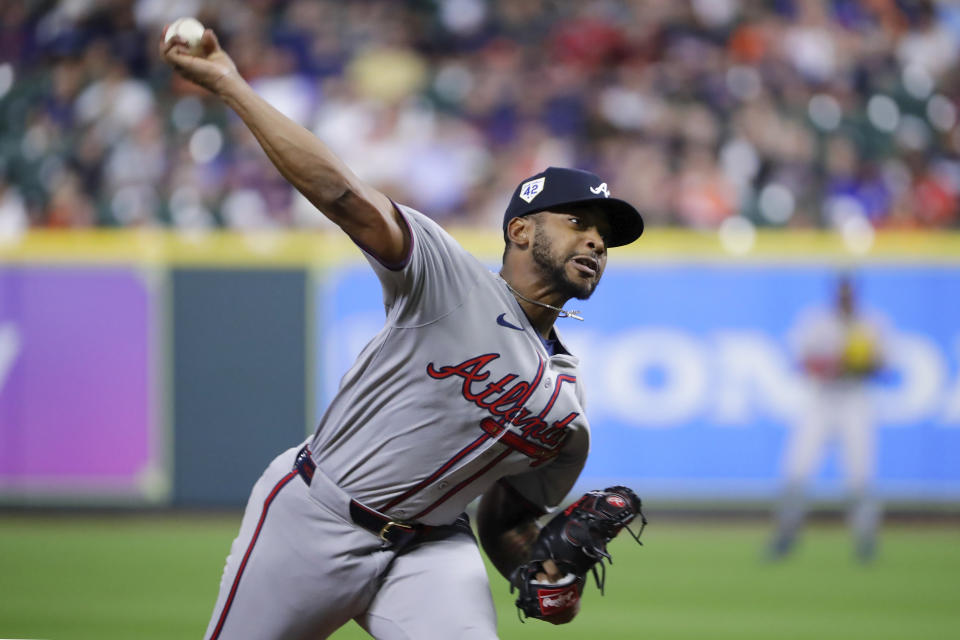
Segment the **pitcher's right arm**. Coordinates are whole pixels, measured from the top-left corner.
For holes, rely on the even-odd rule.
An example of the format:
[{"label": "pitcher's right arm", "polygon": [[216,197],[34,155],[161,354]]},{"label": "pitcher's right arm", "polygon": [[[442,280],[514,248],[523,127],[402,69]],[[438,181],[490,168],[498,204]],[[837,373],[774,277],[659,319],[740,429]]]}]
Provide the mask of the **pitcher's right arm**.
[{"label": "pitcher's right arm", "polygon": [[201,40],[201,51],[193,56],[183,41],[176,37],[165,43],[161,37],[160,54],[181,76],[210,91],[236,112],[282,175],[322,213],[336,224],[356,242],[387,264],[399,264],[406,256],[410,241],[405,225],[389,198],[361,180],[320,140],[308,130],[288,118],[260,97],[240,75],[233,61],[221,47],[213,31],[207,28]]}]

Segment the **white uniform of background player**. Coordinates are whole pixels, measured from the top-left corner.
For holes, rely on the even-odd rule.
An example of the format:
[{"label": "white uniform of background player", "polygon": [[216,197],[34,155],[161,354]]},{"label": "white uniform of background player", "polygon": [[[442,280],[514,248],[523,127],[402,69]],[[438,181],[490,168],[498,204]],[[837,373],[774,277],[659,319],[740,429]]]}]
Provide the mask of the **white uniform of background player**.
[{"label": "white uniform of background player", "polygon": [[[161,56],[185,77],[214,92],[240,116],[281,174],[362,248],[382,284],[386,322],[347,374],[311,439],[277,456],[254,487],[226,565],[206,637],[258,639],[321,638],[353,619],[379,639],[496,638],[496,619],[485,568],[463,509],[480,494],[477,532],[491,562],[505,577],[528,559],[539,528],[535,519],[567,496],[585,462],[590,441],[577,359],[567,352],[552,326],[567,299],[589,297],[604,271],[607,248],[631,242],[641,235],[644,221],[631,204],[612,198],[606,184],[589,172],[551,167],[519,184],[506,209],[503,228],[507,246],[500,275],[490,272],[425,215],[398,205],[359,179],[317,139],[261,99],[239,75],[234,64],[207,29],[199,52],[192,53],[176,38],[160,47]],[[579,608],[579,593],[543,618],[558,625],[572,620]],[[535,579],[555,582],[565,578],[552,560],[545,560]]]},{"label": "white uniform of background player", "polygon": [[830,308],[809,311],[800,318],[791,336],[793,347],[807,377],[806,399],[800,419],[790,434],[783,462],[784,491],[777,518],[777,529],[771,548],[773,557],[785,555],[792,548],[803,522],[806,509],[806,492],[811,477],[819,468],[830,444],[838,445],[850,503],[849,518],[858,557],[868,561],[874,553],[876,532],[880,517],[880,506],[872,491],[876,460],[876,439],[869,381],[883,363],[883,324],[880,318],[861,313],[857,308],[852,283],[847,277],[838,280],[835,304]]}]

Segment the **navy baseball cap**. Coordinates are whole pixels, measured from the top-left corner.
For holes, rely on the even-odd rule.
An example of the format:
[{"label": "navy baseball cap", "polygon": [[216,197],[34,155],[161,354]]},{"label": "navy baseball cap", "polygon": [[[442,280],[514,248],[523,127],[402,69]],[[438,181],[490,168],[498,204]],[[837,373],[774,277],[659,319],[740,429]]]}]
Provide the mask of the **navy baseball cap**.
[{"label": "navy baseball cap", "polygon": [[639,238],[643,231],[644,225],[641,215],[634,207],[625,201],[610,197],[610,193],[606,183],[593,173],[577,169],[551,167],[522,181],[515,190],[504,215],[503,226],[504,233],[511,219],[543,211],[561,211],[574,205],[590,204],[598,207],[606,213],[611,227],[611,233],[606,244],[608,248],[629,244]]}]

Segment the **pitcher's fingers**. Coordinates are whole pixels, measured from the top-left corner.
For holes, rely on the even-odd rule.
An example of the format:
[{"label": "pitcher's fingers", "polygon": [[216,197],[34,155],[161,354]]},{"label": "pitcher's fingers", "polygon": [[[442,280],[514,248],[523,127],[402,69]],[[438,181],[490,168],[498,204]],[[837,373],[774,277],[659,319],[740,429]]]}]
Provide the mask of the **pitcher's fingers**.
[{"label": "pitcher's fingers", "polygon": [[541,562],[548,579],[552,582],[555,582],[565,576],[560,572],[559,568],[552,559],[548,559]]},{"label": "pitcher's fingers", "polygon": [[175,35],[168,40],[166,38],[166,32],[170,25],[166,25],[163,30],[159,41],[158,48],[159,53],[162,58],[167,58],[170,51],[176,47],[187,47],[186,43],[179,36]]},{"label": "pitcher's fingers", "polygon": [[205,29],[200,41],[201,49],[206,57],[207,56],[221,49],[216,33],[211,29]]},{"label": "pitcher's fingers", "polygon": [[191,54],[190,54],[185,44],[179,43],[173,43],[162,53],[163,57],[169,62],[180,67],[187,66],[193,61],[199,57]]}]

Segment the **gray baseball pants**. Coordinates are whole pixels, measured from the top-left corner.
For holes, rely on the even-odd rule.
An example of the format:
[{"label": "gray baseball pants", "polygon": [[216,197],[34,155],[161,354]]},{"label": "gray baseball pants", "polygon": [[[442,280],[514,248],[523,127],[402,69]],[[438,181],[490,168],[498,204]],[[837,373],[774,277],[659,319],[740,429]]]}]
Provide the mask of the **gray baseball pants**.
[{"label": "gray baseball pants", "polygon": [[398,555],[374,534],[354,524],[349,514],[349,497],[317,468],[309,486],[293,467],[300,446],[292,448],[276,457],[253,487],[239,531],[227,559],[217,600],[205,639],[274,639],[325,638],[353,619],[374,637],[385,640],[496,639],[496,616],[485,568],[475,539],[465,533],[411,547]]}]

